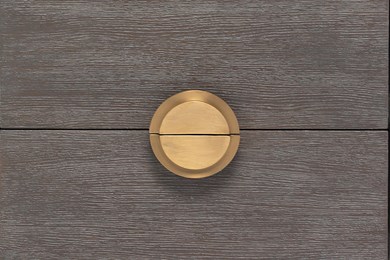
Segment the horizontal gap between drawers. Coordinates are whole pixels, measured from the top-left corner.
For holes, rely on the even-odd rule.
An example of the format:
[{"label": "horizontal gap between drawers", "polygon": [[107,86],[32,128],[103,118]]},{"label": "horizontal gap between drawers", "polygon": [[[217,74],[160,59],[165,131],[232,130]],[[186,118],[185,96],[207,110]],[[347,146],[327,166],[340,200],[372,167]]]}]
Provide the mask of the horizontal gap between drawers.
[{"label": "horizontal gap between drawers", "polygon": [[[23,130],[30,131],[51,131],[49,130],[56,131],[149,131],[149,129],[143,128],[29,128],[18,127],[14,128],[0,128],[0,130],[7,131],[19,131]],[[355,129],[326,129],[306,128],[302,129],[296,128],[281,128],[277,129],[267,128],[262,129],[240,129],[240,131],[387,131],[390,129],[380,129],[382,128],[374,129],[369,128]]]}]

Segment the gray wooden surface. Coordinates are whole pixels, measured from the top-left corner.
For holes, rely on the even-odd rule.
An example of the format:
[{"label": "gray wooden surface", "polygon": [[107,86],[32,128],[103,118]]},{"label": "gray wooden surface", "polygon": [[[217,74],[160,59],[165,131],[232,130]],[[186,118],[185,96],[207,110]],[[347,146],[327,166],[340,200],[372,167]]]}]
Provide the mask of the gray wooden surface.
[{"label": "gray wooden surface", "polygon": [[[388,0],[356,0],[198,1],[126,1],[0,0],[0,129],[0,206],[0,259],[355,259],[387,259],[388,226],[388,132],[379,130],[388,128]],[[169,96],[186,89],[203,89],[213,92],[227,101],[236,113],[242,130],[242,141],[237,157],[222,173],[204,180],[187,180],[170,174],[155,159],[149,146],[147,129],[153,113],[159,104]],[[18,128],[53,129],[49,130],[3,130]],[[139,129],[131,131],[96,131],[110,129]],[[327,129],[355,129],[359,131],[323,131]],[[318,131],[289,131],[292,129],[322,129]],[[276,129],[272,131],[253,131],[257,129]]]},{"label": "gray wooden surface", "polygon": [[387,129],[388,90],[387,85],[388,43],[388,0],[329,1],[318,0],[238,1],[122,1],[106,0],[102,1],[78,0],[74,1],[54,0],[41,1],[25,0],[2,0],[0,6],[1,82],[1,126],[8,128],[130,128],[147,129],[152,115],[158,104],[172,94],[185,89],[205,89],[213,92],[228,101],[236,112],[242,128],[249,129],[309,128],[322,129]]},{"label": "gray wooden surface", "polygon": [[1,131],[2,166],[0,197],[0,259],[229,259],[387,259],[387,131],[243,131],[241,148],[234,162],[220,174],[203,180],[188,180],[169,173],[156,161],[149,146],[147,131]]}]

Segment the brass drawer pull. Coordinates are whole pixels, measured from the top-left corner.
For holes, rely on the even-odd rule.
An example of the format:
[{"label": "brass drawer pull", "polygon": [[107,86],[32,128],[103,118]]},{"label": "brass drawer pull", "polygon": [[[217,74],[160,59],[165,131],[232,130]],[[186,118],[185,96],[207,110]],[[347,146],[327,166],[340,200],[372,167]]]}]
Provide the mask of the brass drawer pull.
[{"label": "brass drawer pull", "polygon": [[150,126],[150,140],[153,151],[155,155],[162,165],[172,172],[180,176],[188,178],[202,178],[210,176],[224,169],[230,162],[236,154],[240,140],[238,122],[234,113],[230,107],[220,98],[206,91],[194,90],[189,90],[177,94],[164,101],[156,111],[152,119]]}]

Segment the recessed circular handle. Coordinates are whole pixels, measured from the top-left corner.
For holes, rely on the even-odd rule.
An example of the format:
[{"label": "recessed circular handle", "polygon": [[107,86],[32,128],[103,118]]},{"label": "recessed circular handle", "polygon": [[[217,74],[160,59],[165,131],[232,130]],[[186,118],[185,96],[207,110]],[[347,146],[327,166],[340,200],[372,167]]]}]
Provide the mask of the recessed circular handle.
[{"label": "recessed circular handle", "polygon": [[195,90],[189,90],[177,94],[169,98],[162,103],[153,116],[149,129],[151,146],[155,155],[162,165],[175,174],[187,178],[202,178],[210,176],[224,169],[230,162],[237,152],[240,140],[238,122],[234,113],[230,107],[220,98],[215,95],[205,91]]}]

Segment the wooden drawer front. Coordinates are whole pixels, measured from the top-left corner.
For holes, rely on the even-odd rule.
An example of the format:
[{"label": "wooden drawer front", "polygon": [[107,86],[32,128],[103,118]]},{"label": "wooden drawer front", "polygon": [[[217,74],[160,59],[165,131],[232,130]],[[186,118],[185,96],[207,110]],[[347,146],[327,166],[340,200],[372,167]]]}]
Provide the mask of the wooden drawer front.
[{"label": "wooden drawer front", "polygon": [[334,132],[312,131],[242,131],[242,144],[236,159],[225,171],[210,178],[195,180],[184,179],[166,172],[153,156],[148,143],[148,131],[4,131],[1,136],[2,170],[0,255],[7,259],[62,259],[66,257],[73,259],[171,259],[182,258],[221,259],[296,258],[355,259],[359,258],[386,259],[387,253],[387,131],[370,132],[350,131]]},{"label": "wooden drawer front", "polygon": [[42,1],[2,0],[0,21],[2,52],[1,68],[2,88],[1,99],[2,127],[91,128],[113,128],[146,129],[153,113],[160,102],[176,92],[187,89],[203,89],[213,92],[226,100],[236,112],[243,129],[314,128],[387,129],[388,1],[325,1],[321,0],[301,1],[180,1],[101,1],[79,0],[75,1],[53,0]]},{"label": "wooden drawer front", "polygon": [[[44,0],[1,0],[0,8],[0,259],[353,259],[388,259],[388,0],[299,0],[253,1],[246,0],[186,1]],[[149,144],[148,127],[153,114],[163,100],[187,88],[207,90],[224,99],[236,113],[241,129],[241,143],[237,156],[225,170],[207,179],[189,180],[172,175],[156,160]]]}]

